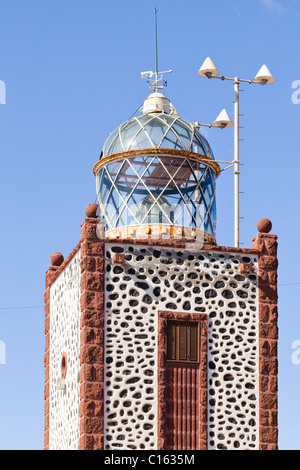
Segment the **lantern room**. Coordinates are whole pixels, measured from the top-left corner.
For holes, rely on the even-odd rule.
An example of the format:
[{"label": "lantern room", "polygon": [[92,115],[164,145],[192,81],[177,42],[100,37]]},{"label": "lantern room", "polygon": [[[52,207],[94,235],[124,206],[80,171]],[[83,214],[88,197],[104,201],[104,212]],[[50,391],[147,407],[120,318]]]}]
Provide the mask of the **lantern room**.
[{"label": "lantern room", "polygon": [[94,167],[97,183],[97,195],[102,217],[106,224],[106,236],[110,238],[144,238],[148,236],[169,237],[183,239],[198,239],[215,244],[216,220],[216,206],[215,181],[220,172],[219,164],[215,161],[210,145],[194,124],[183,119],[164,95],[156,91],[145,100],[140,115],[131,118],[114,130],[105,143],[99,160]]}]

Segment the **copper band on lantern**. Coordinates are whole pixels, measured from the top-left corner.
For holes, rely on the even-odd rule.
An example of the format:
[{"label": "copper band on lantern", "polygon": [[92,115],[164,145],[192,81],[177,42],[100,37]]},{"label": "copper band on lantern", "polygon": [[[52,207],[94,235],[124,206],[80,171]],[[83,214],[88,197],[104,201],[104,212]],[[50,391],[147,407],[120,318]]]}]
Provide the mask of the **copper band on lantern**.
[{"label": "copper band on lantern", "polygon": [[213,159],[203,155],[192,152],[182,150],[178,150],[163,148],[149,148],[147,149],[131,150],[110,155],[105,157],[101,159],[95,164],[93,170],[96,177],[99,173],[100,169],[104,166],[114,161],[137,156],[149,156],[153,155],[170,156],[176,156],[180,157],[187,158],[198,161],[204,164],[212,169],[217,177],[219,176],[221,171],[218,163]]}]

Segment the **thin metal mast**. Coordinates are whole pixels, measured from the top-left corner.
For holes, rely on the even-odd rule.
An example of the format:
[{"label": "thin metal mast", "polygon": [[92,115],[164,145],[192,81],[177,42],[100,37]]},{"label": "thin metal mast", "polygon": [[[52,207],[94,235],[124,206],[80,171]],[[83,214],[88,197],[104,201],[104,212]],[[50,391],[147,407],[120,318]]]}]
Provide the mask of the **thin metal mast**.
[{"label": "thin metal mast", "polygon": [[239,178],[240,172],[239,167],[240,163],[239,156],[239,88],[240,82],[237,76],[234,80],[235,100],[234,105],[235,111],[234,134],[234,196],[234,235],[235,247],[239,247],[240,243],[239,234],[240,230],[239,221],[240,223],[239,206]]},{"label": "thin metal mast", "polygon": [[172,72],[172,70],[160,71],[158,69],[158,45],[157,22],[157,14],[158,10],[155,6],[154,12],[155,16],[155,71],[150,71],[142,72],[141,74],[141,78],[143,79],[147,79],[148,83],[150,83],[150,90],[152,90],[156,92],[160,89],[164,89],[165,85],[166,87],[167,82],[163,80],[163,74]]},{"label": "thin metal mast", "polygon": [[158,80],[158,56],[157,31],[157,13],[158,11],[156,7],[155,7],[154,11],[155,15],[155,75],[156,83]]}]

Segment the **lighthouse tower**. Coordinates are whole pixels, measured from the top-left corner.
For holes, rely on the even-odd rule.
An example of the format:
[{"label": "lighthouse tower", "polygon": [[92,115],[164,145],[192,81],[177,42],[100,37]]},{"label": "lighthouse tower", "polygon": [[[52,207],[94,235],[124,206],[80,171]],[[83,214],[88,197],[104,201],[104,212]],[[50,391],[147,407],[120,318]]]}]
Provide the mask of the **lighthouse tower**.
[{"label": "lighthouse tower", "polygon": [[154,89],[145,100],[140,114],[121,124],[108,138],[94,167],[97,184],[98,204],[89,204],[81,228],[81,236],[77,245],[65,259],[60,253],[54,253],[46,275],[45,312],[46,351],[45,356],[45,449],[114,450],[274,450],[277,445],[277,236],[270,234],[272,223],[265,218],[259,221],[251,248],[226,247],[218,244],[216,236],[216,181],[220,173],[220,168],[206,139],[193,124],[184,119],[160,90]]}]

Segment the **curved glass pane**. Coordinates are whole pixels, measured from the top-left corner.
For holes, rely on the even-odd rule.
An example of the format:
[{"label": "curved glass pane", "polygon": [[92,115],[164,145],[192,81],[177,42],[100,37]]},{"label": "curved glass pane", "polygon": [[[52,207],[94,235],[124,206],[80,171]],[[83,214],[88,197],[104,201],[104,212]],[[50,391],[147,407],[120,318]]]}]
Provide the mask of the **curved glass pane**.
[{"label": "curved glass pane", "polygon": [[203,144],[195,135],[191,144],[190,151],[196,153],[207,156],[207,153]]},{"label": "curved glass pane", "polygon": [[141,132],[142,128],[137,121],[133,120],[135,121],[129,121],[126,126],[124,126],[122,130],[120,132],[120,139],[121,139],[124,151],[129,150],[133,148],[136,148],[135,143],[136,137],[139,132]]},{"label": "curved glass pane", "polygon": [[157,117],[155,117],[155,118],[148,122],[147,126],[145,130],[148,134],[150,136],[152,143],[153,141],[153,146],[157,148],[160,147],[161,142],[168,131],[168,125],[164,120]]},{"label": "curved glass pane", "polygon": [[117,137],[118,135],[119,127],[112,132],[110,136],[105,143],[103,149],[103,155],[105,156],[111,154],[110,148],[113,143]]},{"label": "curved glass pane", "polygon": [[184,124],[186,123],[181,122],[178,120],[172,127],[172,129],[175,135],[178,136],[179,141],[183,144],[182,145],[183,150],[189,150],[190,148],[191,139],[193,134],[189,128]]}]

